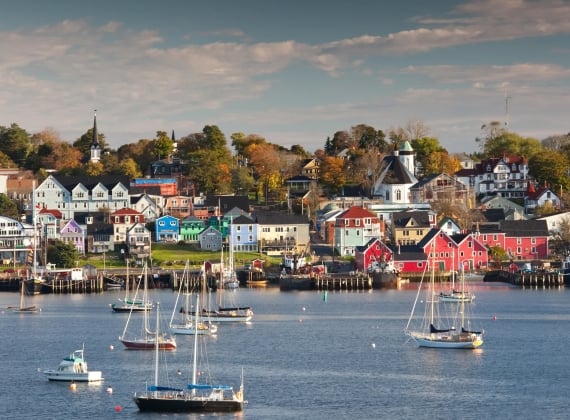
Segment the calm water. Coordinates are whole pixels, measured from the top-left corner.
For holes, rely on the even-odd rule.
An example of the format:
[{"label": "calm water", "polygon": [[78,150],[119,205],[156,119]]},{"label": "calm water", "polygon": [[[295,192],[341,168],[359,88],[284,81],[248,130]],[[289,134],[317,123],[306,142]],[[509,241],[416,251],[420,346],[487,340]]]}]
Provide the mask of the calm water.
[{"label": "calm water", "polygon": [[[406,339],[403,333],[416,291],[329,292],[325,302],[321,292],[281,292],[277,289],[239,289],[239,303],[252,305],[256,314],[250,325],[222,325],[208,345],[211,368],[220,382],[238,385],[242,367],[245,375],[247,405],[243,413],[224,415],[171,415],[175,418],[312,419],[396,419],[400,418],[513,419],[561,419],[569,417],[570,374],[568,368],[568,345],[570,341],[570,291],[563,289],[515,289],[505,285],[477,283],[475,310],[486,332],[484,348],[475,351],[420,349]],[[118,340],[127,316],[110,312],[109,306],[121,293],[108,292],[100,295],[48,295],[31,298],[44,309],[40,315],[19,315],[2,311],[0,315],[0,354],[2,361],[2,379],[0,383],[0,419],[162,418],[166,415],[139,413],[131,398],[133,390],[142,391],[152,375],[153,352],[124,351]],[[103,371],[105,383],[97,385],[79,384],[73,393],[67,384],[50,383],[37,369],[57,367],[61,358],[84,343],[90,369]],[[169,354],[168,365],[173,375],[179,369],[187,372],[192,338],[178,336],[178,351]],[[166,319],[177,295],[161,290],[157,293]],[[0,292],[0,308],[18,302],[17,294]],[[105,392],[110,385],[113,394]]]}]

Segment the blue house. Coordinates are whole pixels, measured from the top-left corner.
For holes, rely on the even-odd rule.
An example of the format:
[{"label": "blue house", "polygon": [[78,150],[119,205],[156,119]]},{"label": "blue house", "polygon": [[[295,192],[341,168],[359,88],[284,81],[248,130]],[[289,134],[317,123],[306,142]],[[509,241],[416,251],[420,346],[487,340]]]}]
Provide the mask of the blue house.
[{"label": "blue house", "polygon": [[248,217],[244,215],[241,215],[234,219],[233,219],[229,227],[230,229],[230,237],[231,245],[235,251],[239,251],[258,252],[258,224]]},{"label": "blue house", "polygon": [[166,215],[156,219],[155,226],[155,237],[157,242],[179,242],[179,220],[171,215]]}]

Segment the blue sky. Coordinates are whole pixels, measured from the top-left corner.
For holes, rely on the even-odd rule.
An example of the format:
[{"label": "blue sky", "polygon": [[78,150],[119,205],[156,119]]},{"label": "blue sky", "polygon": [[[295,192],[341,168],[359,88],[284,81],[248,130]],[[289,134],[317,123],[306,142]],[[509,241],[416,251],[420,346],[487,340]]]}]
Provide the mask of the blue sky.
[{"label": "blue sky", "polygon": [[65,141],[74,141],[92,125],[93,109],[97,109],[98,127],[113,148],[145,138],[154,138],[157,131],[175,132],[177,137],[201,131],[205,125],[218,125],[229,140],[232,133],[257,134],[286,147],[299,144],[310,152],[323,147],[327,137],[361,123],[386,131],[420,120],[449,152],[478,150],[474,139],[481,135],[481,126],[492,121],[507,122],[511,130],[525,136],[539,138],[570,132],[570,1],[555,0],[404,1],[392,2],[357,0],[352,2],[247,0],[243,1],[107,1],[88,2],[56,0],[41,2],[26,0],[0,0],[0,126],[16,122],[31,133],[53,127]]}]

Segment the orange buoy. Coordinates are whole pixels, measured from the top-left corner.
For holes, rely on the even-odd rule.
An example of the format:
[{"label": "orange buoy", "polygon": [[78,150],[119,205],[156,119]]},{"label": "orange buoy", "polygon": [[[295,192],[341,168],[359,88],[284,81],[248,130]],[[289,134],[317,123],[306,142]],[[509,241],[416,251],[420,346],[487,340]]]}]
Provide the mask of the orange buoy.
[{"label": "orange buoy", "polygon": [[496,315],[494,315],[492,319],[495,320],[497,319]]},{"label": "orange buoy", "polygon": [[120,412],[122,409],[120,405],[118,405],[115,407],[115,411],[117,412]]}]

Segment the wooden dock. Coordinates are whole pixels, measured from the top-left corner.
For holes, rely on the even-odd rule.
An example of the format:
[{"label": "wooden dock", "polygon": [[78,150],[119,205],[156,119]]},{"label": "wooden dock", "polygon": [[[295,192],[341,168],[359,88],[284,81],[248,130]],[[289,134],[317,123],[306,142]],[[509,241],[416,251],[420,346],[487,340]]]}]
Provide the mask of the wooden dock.
[{"label": "wooden dock", "polygon": [[520,272],[511,272],[504,270],[498,270],[494,271],[490,271],[484,275],[484,282],[504,282],[523,287],[530,286],[555,287],[564,286],[564,277],[560,272],[539,271],[526,273]]}]

